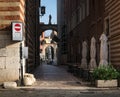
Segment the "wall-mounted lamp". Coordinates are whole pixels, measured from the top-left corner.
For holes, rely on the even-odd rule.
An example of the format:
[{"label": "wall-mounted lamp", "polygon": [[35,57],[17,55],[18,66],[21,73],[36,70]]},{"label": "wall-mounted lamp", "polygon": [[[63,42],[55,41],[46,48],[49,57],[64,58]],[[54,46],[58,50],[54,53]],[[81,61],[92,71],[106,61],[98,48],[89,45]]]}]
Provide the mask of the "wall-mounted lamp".
[{"label": "wall-mounted lamp", "polygon": [[41,6],[40,9],[40,16],[43,16],[45,13],[46,7],[45,6]]}]

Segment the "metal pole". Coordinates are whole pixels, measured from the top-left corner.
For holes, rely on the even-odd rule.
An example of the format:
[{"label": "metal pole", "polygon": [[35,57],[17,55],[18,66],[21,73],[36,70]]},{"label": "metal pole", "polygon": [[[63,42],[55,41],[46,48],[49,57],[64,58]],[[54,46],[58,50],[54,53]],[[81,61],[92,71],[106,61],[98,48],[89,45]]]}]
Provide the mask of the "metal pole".
[{"label": "metal pole", "polygon": [[20,43],[20,62],[21,70],[20,68],[21,72],[21,84],[23,87],[23,65],[22,58],[23,60],[22,55],[22,43]]}]

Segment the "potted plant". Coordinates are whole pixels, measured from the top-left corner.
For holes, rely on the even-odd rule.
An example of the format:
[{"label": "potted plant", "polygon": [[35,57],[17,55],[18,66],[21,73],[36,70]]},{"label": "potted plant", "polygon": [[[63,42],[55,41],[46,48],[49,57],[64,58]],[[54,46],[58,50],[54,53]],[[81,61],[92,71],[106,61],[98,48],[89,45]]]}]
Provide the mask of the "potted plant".
[{"label": "potted plant", "polygon": [[105,66],[103,65],[93,70],[93,77],[95,80],[96,86],[99,87],[117,87],[118,83],[117,79],[119,75],[119,72],[111,65]]},{"label": "potted plant", "polygon": [[119,74],[118,77],[118,87],[120,87],[120,69],[118,69]]}]

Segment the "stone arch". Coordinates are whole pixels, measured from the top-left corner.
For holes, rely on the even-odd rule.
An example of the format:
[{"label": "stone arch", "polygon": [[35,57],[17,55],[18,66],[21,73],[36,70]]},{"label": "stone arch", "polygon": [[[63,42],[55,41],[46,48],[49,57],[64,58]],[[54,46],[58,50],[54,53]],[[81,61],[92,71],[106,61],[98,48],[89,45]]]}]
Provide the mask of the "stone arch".
[{"label": "stone arch", "polygon": [[39,31],[39,35],[41,35],[41,33],[47,30],[53,30],[57,32],[58,32],[58,29],[56,24],[40,24],[39,27],[40,28]]},{"label": "stone arch", "polygon": [[[50,59],[53,60],[54,58],[54,49],[56,49],[52,47],[54,46],[48,45],[45,49],[45,53],[46,59]],[[49,51],[50,48],[50,53]]]},{"label": "stone arch", "polygon": [[42,54],[44,55],[44,60],[45,58],[46,52],[45,51],[47,50],[44,50],[48,47],[52,47],[54,51],[54,59],[52,59],[56,61],[57,59],[56,60],[57,55],[56,57],[57,51],[57,44],[44,44],[43,46],[43,50]]}]

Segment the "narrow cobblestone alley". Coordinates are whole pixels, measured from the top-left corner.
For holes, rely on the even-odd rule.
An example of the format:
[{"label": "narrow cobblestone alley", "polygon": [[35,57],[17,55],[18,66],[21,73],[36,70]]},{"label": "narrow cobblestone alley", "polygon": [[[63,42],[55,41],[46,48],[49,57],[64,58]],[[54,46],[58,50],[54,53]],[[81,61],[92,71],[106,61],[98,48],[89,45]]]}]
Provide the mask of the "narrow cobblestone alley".
[{"label": "narrow cobblestone alley", "polygon": [[[79,89],[77,88],[82,88],[83,83],[80,81],[81,80],[75,77],[71,74],[67,72],[67,68],[62,66],[43,64],[44,65],[41,65],[36,69],[34,73],[35,77],[37,80],[37,81],[33,87],[35,86],[36,87],[40,88],[55,89],[70,89],[74,88],[75,90],[75,88]],[[85,89],[85,86],[84,87]]]}]

